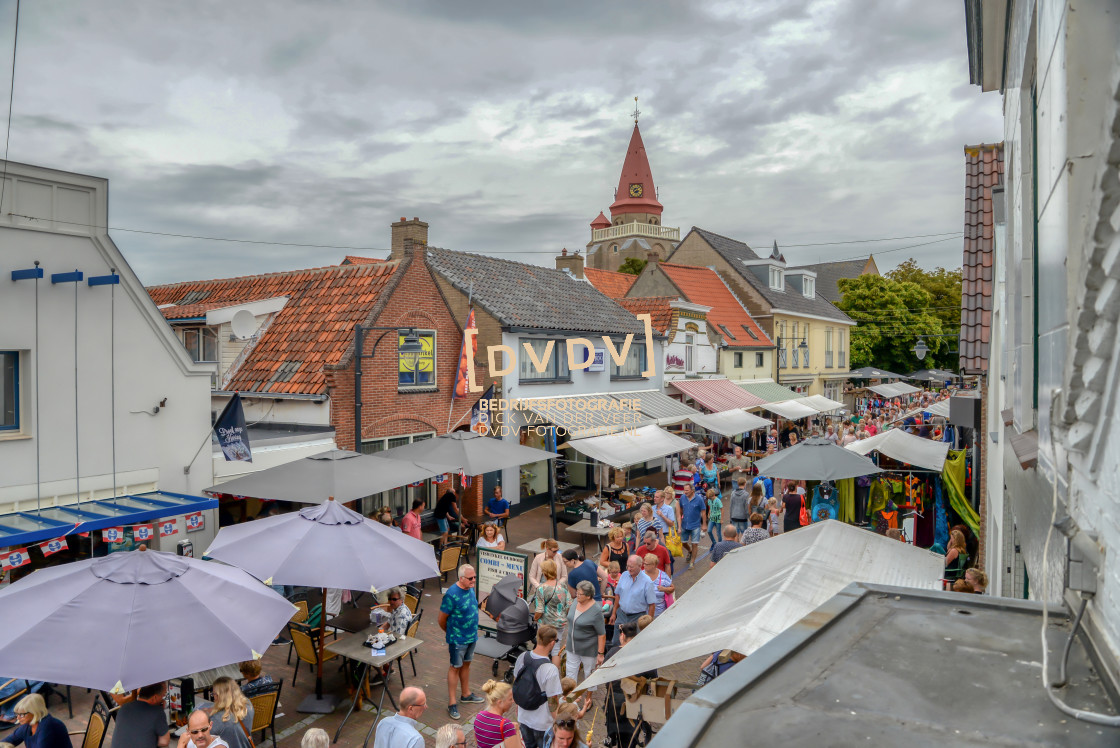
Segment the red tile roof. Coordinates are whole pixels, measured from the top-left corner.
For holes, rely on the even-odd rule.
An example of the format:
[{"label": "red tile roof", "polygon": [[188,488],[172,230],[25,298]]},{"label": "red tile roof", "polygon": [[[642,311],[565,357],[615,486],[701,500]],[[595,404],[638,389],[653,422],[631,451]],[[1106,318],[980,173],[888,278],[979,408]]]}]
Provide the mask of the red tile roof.
[{"label": "red tile roof", "polygon": [[200,303],[166,306],[159,310],[167,320],[176,320],[204,318],[209,311],[220,308],[231,306],[231,302],[223,301],[222,302]]},{"label": "red tile roof", "polygon": [[963,372],[987,372],[990,352],[994,241],[994,222],[992,198],[992,188],[1002,183],[1003,165],[1003,143],[969,146],[965,148],[966,175],[965,196],[965,227],[962,272],[962,298],[959,365]]},{"label": "red tile roof", "polygon": [[623,298],[637,280],[637,276],[630,274],[585,267],[584,272],[585,278],[597,289],[606,296],[616,299]]},{"label": "red tile roof", "polygon": [[349,265],[368,264],[388,261],[387,260],[358,256],[346,255],[341,265]]},{"label": "red tile roof", "polygon": [[620,298],[615,301],[635,315],[645,313],[651,314],[651,326],[655,333],[666,334],[672,323],[673,311],[670,306],[670,302],[675,301],[674,297],[637,297],[633,298]]},{"label": "red tile roof", "polygon": [[147,288],[156,305],[175,304],[187,298],[192,303],[180,309],[222,306],[285,296],[289,300],[236,371],[226,389],[239,391],[313,394],[326,393],[324,366],[337,363],[353,338],[354,324],[365,320],[400,264],[397,260],[368,264],[345,265],[237,278],[188,282]]},{"label": "red tile roof", "polygon": [[707,315],[710,326],[722,335],[727,345],[733,347],[773,347],[773,343],[753,319],[715,271],[706,267],[689,266],[663,262],[658,265],[687,301],[711,307]]}]

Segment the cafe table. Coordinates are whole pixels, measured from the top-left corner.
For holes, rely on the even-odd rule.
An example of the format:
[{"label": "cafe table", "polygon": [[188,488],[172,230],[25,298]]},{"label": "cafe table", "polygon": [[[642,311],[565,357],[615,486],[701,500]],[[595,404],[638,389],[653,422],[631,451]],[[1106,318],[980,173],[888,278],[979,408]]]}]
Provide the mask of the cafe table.
[{"label": "cafe table", "polygon": [[568,527],[567,530],[581,535],[581,548],[586,557],[586,550],[585,543],[587,535],[594,536],[601,552],[602,548],[602,537],[606,536],[612,528],[610,527],[604,527],[592,526],[589,519],[583,519],[578,522]]},{"label": "cafe table", "polygon": [[[332,742],[337,742],[341,732],[349,717],[360,704],[371,686],[381,686],[381,692],[373,721],[363,743],[363,748],[369,743],[382,712],[384,699],[388,697],[394,709],[398,707],[389,689],[389,685],[382,672],[382,668],[396,661],[401,668],[399,660],[423,644],[423,640],[413,637],[399,637],[384,650],[384,654],[374,654],[375,650],[363,645],[368,637],[378,632],[377,626],[368,625],[366,628],[328,643],[325,648],[329,651],[337,654],[348,660],[361,666],[358,682],[353,701],[343,720],[337,729]],[[371,668],[375,668],[376,680],[371,682],[369,678]]]},{"label": "cafe table", "polygon": [[328,618],[325,623],[328,628],[332,627],[340,631],[348,633],[355,633],[371,626],[370,607],[359,607],[346,609],[336,616]]},{"label": "cafe table", "polygon": [[[541,537],[517,546],[517,549],[530,553],[538,553],[542,552],[542,545],[546,540],[546,538]],[[577,548],[577,544],[560,541],[557,541],[558,547],[558,552],[562,554],[565,550]]]}]

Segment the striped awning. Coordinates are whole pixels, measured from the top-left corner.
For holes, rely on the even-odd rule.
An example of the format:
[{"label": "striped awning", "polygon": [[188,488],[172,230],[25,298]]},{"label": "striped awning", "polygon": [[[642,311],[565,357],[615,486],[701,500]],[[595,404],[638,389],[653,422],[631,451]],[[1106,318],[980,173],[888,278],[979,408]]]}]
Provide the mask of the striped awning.
[{"label": "striped awning", "polygon": [[623,400],[638,401],[638,408],[642,414],[651,419],[655,420],[657,424],[662,426],[680,423],[700,413],[697,410],[669,397],[659,390],[644,390],[639,391],[612,393],[612,397]]},{"label": "striped awning", "polygon": [[724,378],[713,378],[709,379],[693,379],[673,380],[668,383],[674,388],[691,398],[702,407],[714,413],[736,409],[757,407],[767,401],[762,398],[752,394]]},{"label": "striped awning", "polygon": [[798,398],[799,394],[771,380],[746,380],[733,383],[738,387],[766,402],[781,402]]}]

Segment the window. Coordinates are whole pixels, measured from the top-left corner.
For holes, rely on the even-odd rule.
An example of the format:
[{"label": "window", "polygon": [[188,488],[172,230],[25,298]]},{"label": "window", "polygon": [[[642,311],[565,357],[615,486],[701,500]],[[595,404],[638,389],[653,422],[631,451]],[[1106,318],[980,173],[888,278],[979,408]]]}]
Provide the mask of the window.
[{"label": "window", "polygon": [[755,364],[756,368],[762,368],[764,364],[764,354],[760,352],[755,353]]},{"label": "window", "polygon": [[686,373],[694,370],[694,349],[695,335],[691,333],[685,335],[685,369]]},{"label": "window", "polygon": [[815,278],[807,276],[802,276],[803,293],[806,298],[815,298]]},{"label": "window", "polygon": [[847,350],[844,341],[844,330],[840,329],[838,332],[838,366],[842,368],[847,366],[846,357],[847,359]]},{"label": "window", "polygon": [[0,431],[20,429],[19,416],[19,353],[14,351],[0,351]]},{"label": "window", "polygon": [[782,269],[776,266],[770,266],[769,271],[769,285],[772,290],[782,291],[784,288],[784,279]]},{"label": "window", "polygon": [[646,352],[644,342],[637,339],[635,339],[632,344],[622,367],[614,365],[612,359],[612,379],[621,378],[642,378],[642,373],[646,367]]},{"label": "window", "polygon": [[612,252],[617,253],[619,248],[617,244],[613,245],[612,246]]},{"label": "window", "polygon": [[745,324],[741,324],[742,329],[754,340],[758,342],[759,338],[752,328]]},{"label": "window", "polygon": [[[519,382],[542,381],[570,381],[570,377],[566,363],[565,341],[561,339],[557,340],[539,339],[520,339],[518,348]],[[532,348],[536,357],[544,362],[544,371],[537,371],[531,357],[525,349],[525,344],[529,344]],[[544,360],[546,349],[551,341],[551,350],[548,355],[548,359]]]},{"label": "window", "polygon": [[416,331],[423,349],[420,353],[402,353],[399,348],[405,343],[405,335],[398,333],[398,390],[421,389],[431,390],[435,388],[435,352],[436,348],[435,331]]},{"label": "window", "polygon": [[182,327],[181,338],[186,349],[194,362],[218,362],[218,337],[216,327]]},{"label": "window", "polygon": [[825,368],[833,368],[833,328],[826,328],[825,335]]},{"label": "window", "polygon": [[785,348],[782,348],[777,350],[779,362],[778,364],[780,369],[787,368],[787,352]]},{"label": "window", "polygon": [[734,340],[734,338],[726,326],[722,324],[718,324],[717,326],[723,334],[726,342],[730,342]]},{"label": "window", "polygon": [[[411,509],[411,503],[414,498],[425,498],[429,510],[433,508],[438,493],[443,491],[429,479],[424,481],[422,487],[404,486],[362,498],[360,507],[363,514],[369,514],[381,506],[389,506],[395,516],[401,516]],[[363,439],[360,451],[365,454],[371,454],[411,443],[433,438],[435,432],[426,432],[385,438]]]},{"label": "window", "polygon": [[734,352],[734,368],[743,368],[743,353],[739,352]]}]

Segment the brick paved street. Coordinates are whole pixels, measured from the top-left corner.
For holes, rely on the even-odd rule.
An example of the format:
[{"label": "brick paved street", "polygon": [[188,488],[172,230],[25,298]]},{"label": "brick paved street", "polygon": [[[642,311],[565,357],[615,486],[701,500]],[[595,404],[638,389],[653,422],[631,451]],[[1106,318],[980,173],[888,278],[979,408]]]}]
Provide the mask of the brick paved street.
[{"label": "brick paved street", "polygon": [[[305,665],[301,665],[296,684],[292,686],[293,667],[286,663],[288,646],[273,646],[263,657],[263,671],[284,682],[277,726],[279,748],[298,748],[301,736],[309,726],[322,727],[333,735],[348,708],[350,695],[335,660],[324,667],[324,691],[346,697],[333,714],[325,715],[305,715],[297,712],[296,707],[305,696],[314,690],[314,678]],[[446,686],[447,652],[437,620],[441,596],[436,580],[428,580],[421,605],[424,614],[418,635],[424,642],[415,656],[417,674],[413,676],[410,664],[405,660],[405,679],[407,684],[425,688],[429,706],[422,721],[427,725],[427,746],[433,746],[435,730],[451,720],[447,713],[448,696]],[[548,508],[543,506],[511,519],[508,539],[510,547],[550,534]],[[352,714],[336,745],[360,747],[374,718],[375,705],[366,704],[363,711]],[[73,689],[74,719],[67,719],[66,707],[52,699],[51,713],[66,721],[71,730],[83,729],[89,712],[92,695],[81,689]],[[605,735],[600,692],[582,725],[585,735],[595,717],[593,741],[597,745]],[[661,670],[663,675],[678,678],[682,683],[693,684],[698,672],[699,659]],[[678,575],[674,578],[678,597],[692,585],[708,566],[705,558],[693,571],[681,571],[683,564],[678,563]],[[481,693],[481,686],[490,676],[491,659],[477,656],[471,675],[471,686],[476,693]],[[461,705],[461,723],[468,731],[472,717],[483,705]],[[579,536],[565,531],[565,525],[560,524],[560,540],[579,542]],[[392,691],[395,698],[400,689],[399,675],[394,674]],[[270,737],[257,746],[267,748],[272,745]],[[587,548],[590,555],[596,544],[590,539]],[[386,715],[392,712],[386,698]],[[80,745],[79,737],[75,736],[74,745]],[[112,737],[105,740],[108,747]]]}]

